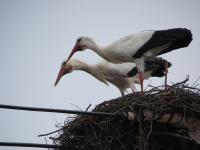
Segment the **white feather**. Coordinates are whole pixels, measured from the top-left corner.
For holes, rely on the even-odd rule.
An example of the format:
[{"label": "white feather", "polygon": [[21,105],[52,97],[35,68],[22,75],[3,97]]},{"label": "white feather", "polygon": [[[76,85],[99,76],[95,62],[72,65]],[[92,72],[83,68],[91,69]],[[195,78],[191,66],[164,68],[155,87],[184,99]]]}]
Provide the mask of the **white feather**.
[{"label": "white feather", "polygon": [[[81,70],[86,72],[90,74],[100,81],[108,85],[108,83],[110,83],[117,87],[123,95],[125,91],[130,88],[134,90],[135,88],[134,84],[137,83],[139,83],[138,75],[137,75],[133,77],[127,77],[127,73],[133,69],[135,67],[136,67],[135,63],[130,63],[114,64],[104,60],[94,65],[90,65],[86,63],[76,59],[73,59],[64,65],[71,65],[74,71],[75,70]],[[147,72],[145,76],[145,79],[149,78],[151,75],[151,74]]]}]

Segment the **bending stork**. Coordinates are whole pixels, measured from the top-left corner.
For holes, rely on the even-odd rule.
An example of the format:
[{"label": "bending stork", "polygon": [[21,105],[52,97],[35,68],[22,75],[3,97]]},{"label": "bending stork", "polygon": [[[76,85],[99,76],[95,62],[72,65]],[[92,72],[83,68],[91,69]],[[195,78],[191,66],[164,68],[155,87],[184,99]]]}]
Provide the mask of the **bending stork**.
[{"label": "bending stork", "polygon": [[[55,87],[56,86],[63,75],[70,73],[75,70],[81,70],[87,72],[100,81],[108,85],[108,82],[114,85],[118,88],[121,93],[122,97],[124,94],[128,88],[131,88],[134,93],[135,88],[134,83],[139,83],[138,72],[135,64],[133,63],[128,63],[116,64],[110,63],[106,61],[101,61],[101,62],[94,65],[90,65],[86,63],[79,60],[73,59],[69,61],[64,61],[61,66],[61,68],[55,83]],[[166,61],[166,60],[161,59],[161,61],[150,60],[146,60],[145,63],[145,67],[144,78],[147,79],[150,77],[160,77],[164,76],[164,64],[165,60],[168,64],[168,66],[171,66],[171,63]]]},{"label": "bending stork", "polygon": [[[173,28],[175,29],[161,30],[155,31],[151,30],[147,31],[144,31],[126,36],[105,47],[102,47],[96,44],[92,38],[87,37],[83,36],[77,39],[76,43],[72,51],[67,60],[69,60],[75,52],[80,51],[82,51],[86,49],[90,49],[92,50],[105,59],[110,62],[114,63],[131,62],[135,62],[140,76],[141,91],[143,91],[144,69],[145,69],[144,64],[145,59],[166,53],[176,49],[182,48],[188,46],[192,40],[192,36],[191,31],[185,28]],[[167,81],[167,63],[165,66],[165,81]]]}]

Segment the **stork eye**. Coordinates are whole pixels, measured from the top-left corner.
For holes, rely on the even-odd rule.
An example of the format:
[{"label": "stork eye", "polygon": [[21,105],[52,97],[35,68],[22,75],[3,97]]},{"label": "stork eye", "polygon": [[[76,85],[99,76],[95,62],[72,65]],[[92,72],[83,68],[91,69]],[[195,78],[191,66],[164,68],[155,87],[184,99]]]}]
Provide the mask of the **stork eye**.
[{"label": "stork eye", "polygon": [[83,38],[78,38],[76,42],[79,43],[82,39]]},{"label": "stork eye", "polygon": [[62,64],[62,66],[66,64],[66,62],[65,60]]}]

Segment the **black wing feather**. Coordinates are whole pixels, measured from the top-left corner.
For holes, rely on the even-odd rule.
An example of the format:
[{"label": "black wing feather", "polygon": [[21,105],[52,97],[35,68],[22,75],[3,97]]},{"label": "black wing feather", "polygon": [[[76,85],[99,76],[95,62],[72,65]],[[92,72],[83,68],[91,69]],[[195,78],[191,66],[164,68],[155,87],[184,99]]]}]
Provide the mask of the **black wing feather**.
[{"label": "black wing feather", "polygon": [[149,50],[156,48],[169,43],[170,44],[168,48],[164,49],[159,53],[157,54],[160,55],[169,52],[173,50],[181,48],[186,47],[189,45],[192,40],[192,36],[191,31],[185,28],[173,28],[175,29],[161,30],[155,31],[155,32],[148,42],[143,45],[137,52],[133,57],[136,58],[140,58],[145,53]]},{"label": "black wing feather", "polygon": [[[145,72],[148,71],[154,71],[151,73],[152,77],[160,77],[164,76],[165,68],[165,62],[169,63],[168,64],[168,68],[171,67],[172,64],[166,60],[164,59],[158,58],[160,59],[154,58],[149,58],[151,59],[146,59],[145,62]],[[131,77],[135,76],[138,72],[137,67],[135,67],[130,71],[128,72],[127,77]]]}]

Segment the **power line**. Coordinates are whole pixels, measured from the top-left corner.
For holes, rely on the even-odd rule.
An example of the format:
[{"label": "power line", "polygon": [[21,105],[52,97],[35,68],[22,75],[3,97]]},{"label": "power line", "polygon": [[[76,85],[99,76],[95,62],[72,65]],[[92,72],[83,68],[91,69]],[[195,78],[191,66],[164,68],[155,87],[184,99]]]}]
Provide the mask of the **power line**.
[{"label": "power line", "polygon": [[32,107],[18,106],[12,105],[8,105],[0,104],[0,108],[5,109],[9,109],[20,110],[29,111],[46,112],[63,113],[70,114],[87,115],[102,117],[107,117],[122,118],[126,118],[126,115],[121,113],[119,114],[112,113],[98,112],[90,112],[82,111],[70,110],[58,109],[44,108]]},{"label": "power line", "polygon": [[42,148],[46,148],[61,149],[71,150],[75,150],[77,149],[73,146],[64,146],[58,145],[46,144],[30,143],[26,143],[10,142],[0,142],[0,146],[4,146],[15,147],[27,147]]},{"label": "power line", "polygon": [[[19,110],[29,111],[42,112],[46,112],[63,113],[72,114],[85,115],[89,115],[99,117],[110,117],[122,119],[123,118],[127,118],[129,117],[125,114],[127,113],[117,113],[119,114],[114,113],[96,112],[92,112],[80,111],[72,110],[56,109],[44,108],[32,107],[18,106],[12,105],[8,105],[0,104],[0,108],[4,109]],[[74,146],[66,146],[56,145],[46,144],[30,143],[26,143],[8,142],[0,142],[0,146],[6,146],[23,147],[27,147],[44,148],[62,149],[71,150],[76,150],[78,149]]]}]

